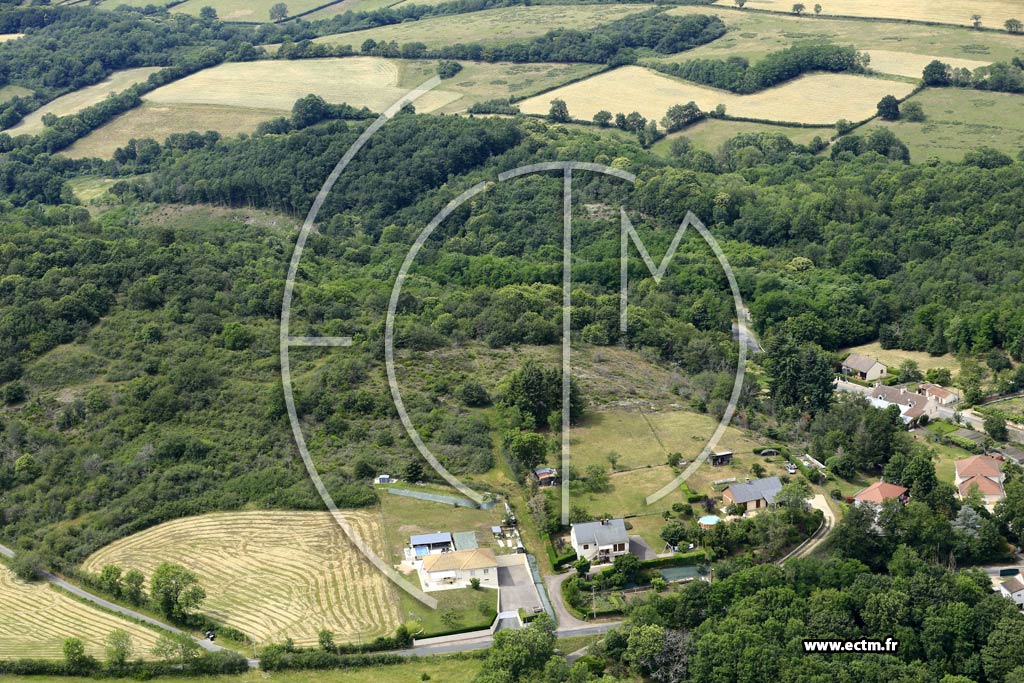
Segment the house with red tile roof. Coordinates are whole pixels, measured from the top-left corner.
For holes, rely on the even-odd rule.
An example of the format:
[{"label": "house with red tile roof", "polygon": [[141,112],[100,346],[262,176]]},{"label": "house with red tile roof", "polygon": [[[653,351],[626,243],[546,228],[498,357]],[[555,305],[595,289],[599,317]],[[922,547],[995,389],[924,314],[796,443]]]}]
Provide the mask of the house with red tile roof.
[{"label": "house with red tile roof", "polygon": [[1003,485],[1006,476],[1002,471],[999,460],[989,455],[976,455],[956,462],[955,484],[960,498],[965,499],[975,488],[982,497],[987,508],[993,506],[1005,497]]},{"label": "house with red tile roof", "polygon": [[859,506],[866,505],[879,506],[886,501],[894,499],[906,500],[908,490],[904,487],[880,481],[874,483],[857,493],[854,497],[855,504]]}]

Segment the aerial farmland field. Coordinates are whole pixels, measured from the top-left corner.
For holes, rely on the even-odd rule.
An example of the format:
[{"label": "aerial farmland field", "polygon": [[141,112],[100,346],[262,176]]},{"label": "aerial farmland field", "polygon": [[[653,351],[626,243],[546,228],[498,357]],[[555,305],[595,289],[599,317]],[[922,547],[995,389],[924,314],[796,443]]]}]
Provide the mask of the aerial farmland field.
[{"label": "aerial farmland field", "polygon": [[24,117],[19,123],[7,130],[11,135],[28,134],[36,134],[42,131],[44,126],[42,120],[45,114],[50,113],[60,116],[73,114],[85,108],[103,101],[110,94],[122,91],[134,84],[145,81],[149,75],[161,69],[157,67],[141,67],[116,72],[111,76],[97,84],[74,91],[56,99]]},{"label": "aerial farmland field", "polygon": [[841,119],[856,121],[868,118],[874,114],[877,102],[885,95],[905,96],[913,90],[912,84],[849,74],[812,74],[751,95],[739,95],[692,84],[637,66],[626,66],[563,87],[523,101],[519,106],[524,113],[547,114],[552,99],[559,98],[565,100],[572,118],[590,120],[598,111],[623,112],[638,111],[647,118],[660,119],[670,106],[695,101],[703,111],[710,111],[720,104],[726,105],[726,113],[735,116],[786,122],[826,125]]},{"label": "aerial farmland field", "polygon": [[[395,588],[360,555],[327,512],[250,512],[206,514],[172,521],[118,541],[91,555],[82,567],[95,573],[108,563],[141,570],[148,577],[161,562],[177,562],[196,572],[208,595],[203,611],[263,643],[280,642],[289,637],[302,646],[316,643],[319,629],[332,629],[338,642],[391,634],[400,622],[394,595]],[[373,512],[347,512],[352,524],[367,543],[378,544],[381,540],[380,517]]]},{"label": "aerial farmland field", "polygon": [[103,657],[106,637],[117,628],[127,631],[132,638],[136,657],[151,658],[150,651],[160,634],[156,631],[103,611],[57,590],[44,583],[27,583],[18,578],[6,567],[0,564],[0,659],[22,657],[29,653],[36,658],[59,659],[63,656],[62,649],[64,638],[77,637],[82,640],[89,655]]},{"label": "aerial farmland field", "polygon": [[[972,25],[972,15],[980,15],[983,26],[1001,28],[1007,19],[1024,17],[1020,3],[1009,0],[964,0],[953,3],[939,2],[932,0],[897,0],[889,2],[882,0],[827,0],[821,3],[822,15],[831,15],[899,19],[965,25]],[[790,12],[793,4],[787,0],[749,0],[746,8],[786,12]],[[718,4],[726,4],[727,0],[718,0]]]}]

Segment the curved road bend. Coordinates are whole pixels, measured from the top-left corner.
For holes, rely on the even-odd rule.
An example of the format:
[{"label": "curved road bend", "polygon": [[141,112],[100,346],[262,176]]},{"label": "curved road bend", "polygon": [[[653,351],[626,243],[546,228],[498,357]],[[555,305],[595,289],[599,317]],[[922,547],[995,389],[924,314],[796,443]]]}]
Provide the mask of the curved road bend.
[{"label": "curved road bend", "polygon": [[[108,611],[116,613],[172,633],[190,635],[201,647],[210,652],[221,651],[226,649],[208,640],[195,637],[178,628],[143,614],[94,595],[71,583],[47,571],[37,570],[41,577],[49,583],[58,587],[79,598],[94,604]],[[0,554],[8,558],[12,558],[16,555],[12,549],[0,544]],[[250,668],[258,667],[258,660],[248,659]]]}]

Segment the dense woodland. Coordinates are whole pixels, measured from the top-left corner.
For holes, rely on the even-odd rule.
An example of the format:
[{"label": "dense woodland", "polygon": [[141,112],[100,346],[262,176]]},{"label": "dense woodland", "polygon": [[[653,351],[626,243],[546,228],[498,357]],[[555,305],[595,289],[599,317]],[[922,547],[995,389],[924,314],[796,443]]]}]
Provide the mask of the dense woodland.
[{"label": "dense woodland", "polygon": [[699,59],[675,63],[659,63],[655,68],[687,80],[743,94],[750,94],[774,86],[812,71],[843,72],[863,72],[868,64],[867,58],[853,48],[822,43],[797,45],[768,55],[752,65],[744,57],[732,57],[725,59]]}]

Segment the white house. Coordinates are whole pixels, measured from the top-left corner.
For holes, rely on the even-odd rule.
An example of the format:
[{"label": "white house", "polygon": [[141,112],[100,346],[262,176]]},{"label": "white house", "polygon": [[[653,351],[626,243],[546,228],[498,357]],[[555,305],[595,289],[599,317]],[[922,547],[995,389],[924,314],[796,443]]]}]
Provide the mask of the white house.
[{"label": "white house", "polygon": [[943,406],[950,405],[959,401],[959,397],[953,392],[933,383],[921,383],[918,388],[919,392],[931,400]]},{"label": "white house", "polygon": [[895,405],[899,408],[901,420],[908,424],[916,424],[923,414],[933,419],[938,416],[937,405],[923,395],[907,391],[902,388],[891,387],[878,384],[868,396],[869,402],[876,408],[884,409],[891,405]]},{"label": "white house", "polygon": [[594,565],[613,561],[615,557],[629,553],[629,538],[623,518],[606,519],[585,523],[572,525],[570,534],[571,544],[579,558],[590,560]]},{"label": "white house", "polygon": [[420,573],[421,583],[424,591],[442,590],[469,586],[472,579],[478,579],[483,587],[498,588],[498,565],[493,551],[488,548],[476,548],[428,555],[423,558]]},{"label": "white house", "polygon": [[842,370],[844,375],[856,377],[865,381],[874,381],[880,379],[887,374],[887,367],[876,359],[857,353],[851,353],[842,363]]},{"label": "white house", "polygon": [[1000,586],[1000,593],[1006,597],[1010,598],[1019,607],[1024,606],[1024,583],[1020,576],[1015,576],[1003,582]]}]

